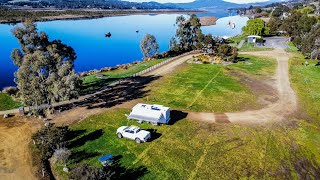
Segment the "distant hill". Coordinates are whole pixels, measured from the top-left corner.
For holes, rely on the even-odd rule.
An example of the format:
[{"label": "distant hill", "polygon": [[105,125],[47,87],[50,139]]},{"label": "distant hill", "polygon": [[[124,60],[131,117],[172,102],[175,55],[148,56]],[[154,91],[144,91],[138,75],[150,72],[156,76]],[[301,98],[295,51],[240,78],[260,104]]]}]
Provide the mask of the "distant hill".
[{"label": "distant hill", "polygon": [[25,6],[29,6],[35,8],[46,8],[53,7],[61,9],[66,9],[64,8],[73,9],[86,8],[109,9],[138,9],[142,10],[159,9],[181,9],[180,7],[175,4],[163,4],[155,2],[148,2],[138,3],[119,0],[30,0],[16,1],[0,0],[0,5],[6,5]]},{"label": "distant hill", "polygon": [[195,0],[194,2],[188,3],[180,3],[174,4],[184,9],[199,9],[215,11],[224,11],[230,8],[234,8],[247,7],[251,5],[264,5],[269,4],[273,2],[278,2],[282,0],[269,0],[268,2],[260,3],[241,4],[232,3],[230,2],[226,2],[222,0]]}]

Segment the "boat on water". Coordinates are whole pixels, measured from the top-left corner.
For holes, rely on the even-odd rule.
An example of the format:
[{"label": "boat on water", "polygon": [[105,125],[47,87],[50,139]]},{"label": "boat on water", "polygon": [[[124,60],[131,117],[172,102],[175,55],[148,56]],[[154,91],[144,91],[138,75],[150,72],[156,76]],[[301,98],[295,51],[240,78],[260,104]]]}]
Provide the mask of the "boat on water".
[{"label": "boat on water", "polygon": [[106,37],[110,38],[111,37],[111,33],[109,32],[105,34],[105,38]]},{"label": "boat on water", "polygon": [[231,21],[229,21],[228,25],[229,25],[231,29],[235,29],[236,25],[235,22]]}]

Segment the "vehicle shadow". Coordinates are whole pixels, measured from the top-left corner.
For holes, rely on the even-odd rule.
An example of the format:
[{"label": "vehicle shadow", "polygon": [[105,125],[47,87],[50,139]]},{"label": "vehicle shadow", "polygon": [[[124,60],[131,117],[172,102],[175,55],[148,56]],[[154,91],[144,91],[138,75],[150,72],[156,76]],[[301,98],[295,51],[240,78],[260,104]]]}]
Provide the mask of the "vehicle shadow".
[{"label": "vehicle shadow", "polygon": [[171,119],[168,123],[168,125],[173,125],[177,122],[181,120],[186,118],[188,114],[188,113],[181,111],[176,110],[172,110],[170,113],[171,115]]},{"label": "vehicle shadow", "polygon": [[150,142],[151,142],[161,137],[163,135],[160,133],[158,133],[156,129],[145,129],[145,130],[150,132],[151,133],[151,137],[149,141]]}]

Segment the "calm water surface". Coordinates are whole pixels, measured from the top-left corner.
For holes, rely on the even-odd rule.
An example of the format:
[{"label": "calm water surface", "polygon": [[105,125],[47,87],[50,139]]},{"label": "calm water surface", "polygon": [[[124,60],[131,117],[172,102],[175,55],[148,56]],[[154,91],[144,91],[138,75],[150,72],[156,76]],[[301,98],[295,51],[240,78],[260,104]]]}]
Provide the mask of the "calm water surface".
[{"label": "calm water surface", "polygon": [[[170,39],[175,34],[176,26],[174,26],[176,18],[180,14],[160,15],[134,15],[130,16],[114,17],[86,20],[67,20],[44,22],[37,23],[39,31],[44,31],[49,35],[50,39],[59,39],[68,45],[73,47],[78,55],[75,63],[75,71],[79,72],[127,63],[142,59],[142,55],[139,48],[140,42],[146,33],[152,34],[156,37],[159,44],[160,52],[167,51]],[[14,77],[13,73],[16,69],[10,57],[11,52],[13,48],[18,48],[19,44],[10,31],[15,27],[13,25],[0,25],[0,89],[7,86],[15,85],[13,81]],[[240,16],[224,17],[225,15],[222,14],[214,16],[220,17],[216,25],[212,26],[202,27],[204,34],[210,33],[216,36],[233,36],[241,33],[241,29],[246,23],[248,19]],[[228,25],[229,20],[233,21],[237,24],[235,29],[231,29]],[[104,33],[111,32],[111,38],[105,38]],[[135,32],[139,29],[139,33]]]}]

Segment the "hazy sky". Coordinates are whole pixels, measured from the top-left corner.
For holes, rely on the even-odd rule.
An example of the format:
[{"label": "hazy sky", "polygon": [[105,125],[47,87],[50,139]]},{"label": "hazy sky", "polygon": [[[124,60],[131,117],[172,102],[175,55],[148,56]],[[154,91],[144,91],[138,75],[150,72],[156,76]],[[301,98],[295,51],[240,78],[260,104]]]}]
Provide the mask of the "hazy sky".
[{"label": "hazy sky", "polygon": [[[170,2],[173,3],[183,3],[192,2],[195,0],[130,0],[128,1],[137,2],[142,2],[155,1],[161,3],[166,3]],[[236,3],[241,4],[245,3],[260,2],[265,2],[269,0],[224,0],[224,1]]]}]

